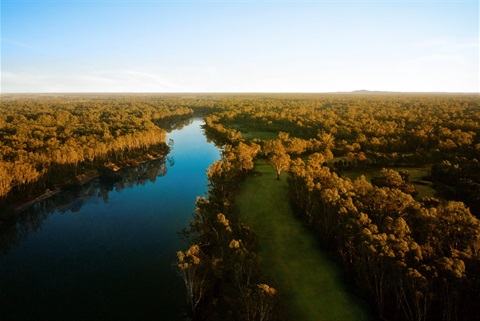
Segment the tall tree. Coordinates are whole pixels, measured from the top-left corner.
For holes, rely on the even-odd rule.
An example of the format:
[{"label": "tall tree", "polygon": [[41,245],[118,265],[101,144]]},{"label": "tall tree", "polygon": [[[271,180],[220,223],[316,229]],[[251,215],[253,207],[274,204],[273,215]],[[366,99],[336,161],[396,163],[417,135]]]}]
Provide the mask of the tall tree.
[{"label": "tall tree", "polygon": [[269,161],[275,169],[275,170],[277,174],[277,180],[280,180],[280,175],[282,171],[287,170],[289,169],[290,163],[290,156],[284,152],[277,152],[270,156]]}]

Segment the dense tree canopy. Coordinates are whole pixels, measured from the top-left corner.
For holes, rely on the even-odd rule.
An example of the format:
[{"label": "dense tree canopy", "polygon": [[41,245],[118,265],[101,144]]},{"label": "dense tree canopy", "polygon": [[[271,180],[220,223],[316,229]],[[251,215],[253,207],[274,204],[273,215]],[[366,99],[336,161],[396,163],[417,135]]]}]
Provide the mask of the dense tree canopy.
[{"label": "dense tree canopy", "polygon": [[[289,181],[291,200],[296,212],[308,222],[325,245],[335,249],[345,266],[370,300],[375,303],[380,318],[392,320],[474,320],[480,312],[477,303],[480,299],[476,290],[480,284],[480,223],[470,210],[478,217],[478,164],[480,141],[480,99],[473,95],[279,95],[263,97],[235,97],[219,111],[207,117],[207,130],[224,144],[237,144],[245,136],[263,147],[259,157],[268,157],[276,168],[282,155],[291,159]],[[393,170],[395,166],[422,166],[431,168],[430,175],[422,180],[430,180],[443,200],[418,197],[415,186],[409,182],[409,172]],[[368,180],[363,176],[355,180],[343,178],[338,174],[350,169],[366,172],[378,167],[378,174]],[[464,200],[469,207],[463,203],[450,200]]]},{"label": "dense tree canopy", "polygon": [[143,97],[103,96],[94,97],[86,96],[7,96],[3,96],[0,109],[0,200],[6,198],[23,198],[40,193],[47,188],[53,189],[56,184],[64,183],[69,180],[75,180],[78,175],[88,171],[128,164],[130,159],[152,157],[165,154],[167,150],[165,130],[194,113],[192,109],[175,105],[160,98]]}]

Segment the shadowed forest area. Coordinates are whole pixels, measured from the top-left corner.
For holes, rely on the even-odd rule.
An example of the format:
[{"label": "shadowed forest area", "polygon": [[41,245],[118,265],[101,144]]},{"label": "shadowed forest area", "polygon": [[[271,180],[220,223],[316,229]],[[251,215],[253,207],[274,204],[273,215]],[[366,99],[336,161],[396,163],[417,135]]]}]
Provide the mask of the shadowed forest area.
[{"label": "shadowed forest area", "polygon": [[[199,320],[286,320],[296,299],[282,297],[296,284],[280,282],[278,272],[265,265],[273,251],[265,249],[263,229],[246,226],[248,206],[252,177],[264,188],[284,186],[292,216],[306,227],[301,231],[319,242],[318,251],[331,253],[337,269],[349,277],[348,286],[371,307],[379,320],[475,320],[479,314],[480,260],[480,100],[477,94],[358,94],[265,94],[99,95],[3,95],[0,113],[0,196],[3,217],[22,204],[68,184],[79,184],[91,177],[140,163],[146,159],[163,156],[169,151],[164,133],[194,115],[205,116],[205,135],[222,148],[222,157],[207,170],[209,189],[207,197],[199,197],[190,226],[180,233],[189,245],[187,250],[179,251],[174,267],[184,281],[192,315]],[[258,162],[270,164],[274,179],[263,182],[267,175],[259,175]],[[267,206],[270,212],[284,212],[285,203],[274,202]],[[319,298],[316,308],[321,314],[326,303]],[[322,315],[325,320],[334,319],[333,315]],[[276,220],[274,214],[264,220]]]}]

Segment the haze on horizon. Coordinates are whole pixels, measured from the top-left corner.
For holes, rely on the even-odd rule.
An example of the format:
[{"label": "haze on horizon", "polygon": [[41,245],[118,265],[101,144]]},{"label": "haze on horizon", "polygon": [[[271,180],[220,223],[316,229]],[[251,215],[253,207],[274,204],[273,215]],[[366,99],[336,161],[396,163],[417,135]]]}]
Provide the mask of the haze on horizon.
[{"label": "haze on horizon", "polygon": [[93,92],[331,92],[361,90],[416,92],[479,92],[479,4],[477,0],[457,1],[230,1],[54,1],[1,0],[1,93]]}]

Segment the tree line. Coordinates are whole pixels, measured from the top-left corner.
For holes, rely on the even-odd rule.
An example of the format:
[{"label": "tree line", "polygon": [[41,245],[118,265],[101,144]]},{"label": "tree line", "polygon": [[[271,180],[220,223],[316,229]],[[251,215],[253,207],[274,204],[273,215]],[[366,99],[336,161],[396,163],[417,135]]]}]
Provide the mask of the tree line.
[{"label": "tree line", "polygon": [[[454,198],[467,204],[475,216],[480,217],[478,210],[478,171],[472,170],[480,157],[480,100],[477,95],[458,94],[430,95],[396,94],[388,95],[278,95],[266,96],[261,99],[256,96],[239,98],[235,96],[218,111],[206,118],[209,128],[216,133],[216,138],[223,143],[236,138],[224,136],[227,134],[242,137],[242,127],[245,133],[252,131],[277,133],[282,132],[290,137],[280,137],[287,149],[296,149],[295,154],[308,153],[329,150],[336,158],[334,167],[338,170],[355,168],[409,166],[429,166],[434,170],[428,179],[433,181],[439,195],[445,198]],[[460,179],[447,180],[453,175],[446,175],[444,161],[448,161],[461,172]]]},{"label": "tree line", "polygon": [[162,101],[162,97],[136,96],[101,96],[96,98],[89,96],[13,96],[2,97],[0,109],[0,201],[7,205],[11,203],[19,202],[52,189],[57,185],[75,181],[79,175],[96,170],[115,169],[122,166],[138,164],[138,160],[157,157],[168,153],[166,142],[166,131],[192,116],[194,112],[191,108],[176,106],[172,100]]}]

